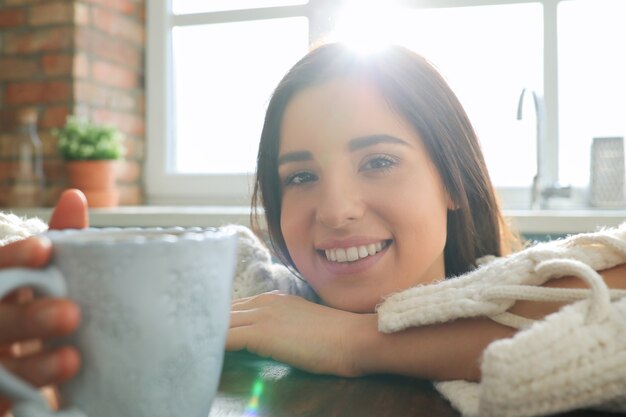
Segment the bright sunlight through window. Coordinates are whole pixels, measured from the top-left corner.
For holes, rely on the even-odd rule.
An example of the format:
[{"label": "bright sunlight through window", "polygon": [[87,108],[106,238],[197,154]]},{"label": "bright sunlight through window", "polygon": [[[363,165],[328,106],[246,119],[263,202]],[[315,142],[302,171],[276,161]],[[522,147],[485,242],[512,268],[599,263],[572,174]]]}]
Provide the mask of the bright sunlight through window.
[{"label": "bright sunlight through window", "polygon": [[355,0],[348,3],[338,16],[335,30],[329,38],[347,43],[364,52],[392,43],[402,44],[420,53],[433,62],[447,79],[468,112],[482,142],[488,166],[495,183],[500,186],[529,186],[536,171],[535,151],[536,147],[534,120],[529,117],[521,121],[516,121],[516,105],[522,88],[542,89],[542,12],[540,4],[530,4],[430,9],[426,10],[389,7],[380,2]]}]

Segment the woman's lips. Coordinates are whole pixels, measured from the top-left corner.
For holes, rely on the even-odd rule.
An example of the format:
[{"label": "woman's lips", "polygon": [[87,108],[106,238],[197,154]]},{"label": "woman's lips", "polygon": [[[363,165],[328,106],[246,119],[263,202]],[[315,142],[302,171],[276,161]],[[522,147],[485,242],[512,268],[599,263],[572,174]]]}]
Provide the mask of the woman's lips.
[{"label": "woman's lips", "polygon": [[[349,254],[353,260],[358,254],[359,258],[352,261],[342,259],[338,261],[330,260],[325,251],[318,250],[317,252],[321,260],[322,265],[333,275],[353,275],[364,271],[374,266],[384,255],[392,244],[393,240],[387,240],[382,242],[373,250],[374,254],[370,255],[367,247],[368,252],[367,256],[360,257],[359,250],[363,253],[362,248],[358,247],[342,248],[347,259],[348,256],[348,250],[353,253]],[[329,251],[335,251],[334,255],[330,254],[330,258],[344,255],[340,251],[328,250]],[[355,256],[353,248],[356,248],[357,253]]]},{"label": "woman's lips", "polygon": [[381,251],[386,245],[388,241],[379,241],[381,242],[372,243],[365,245],[354,246],[343,248],[328,249],[324,251],[327,259],[334,262],[351,262],[371,256],[372,256]]}]

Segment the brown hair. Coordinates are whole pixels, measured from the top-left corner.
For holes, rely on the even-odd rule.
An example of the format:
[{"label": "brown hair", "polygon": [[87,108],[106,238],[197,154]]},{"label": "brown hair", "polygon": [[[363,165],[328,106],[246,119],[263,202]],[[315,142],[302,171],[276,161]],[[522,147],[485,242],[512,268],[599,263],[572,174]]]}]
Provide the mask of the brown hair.
[{"label": "brown hair", "polygon": [[501,255],[507,250],[503,243],[511,236],[503,220],[487,170],[476,134],[461,104],[442,76],[426,59],[404,47],[392,46],[373,54],[360,54],[343,44],[327,44],[313,50],[293,66],[277,86],[269,103],[261,136],[257,160],[257,170],[252,202],[252,225],[259,232],[258,204],[262,204],[271,246],[279,258],[288,266],[296,268],[289,254],[280,228],[281,206],[281,191],[277,164],[281,125],[285,109],[293,96],[303,89],[339,77],[361,77],[378,88],[391,108],[406,120],[419,133],[448,193],[457,208],[447,214],[447,238],[444,250],[446,277],[456,276],[474,268],[476,259],[485,255]]}]

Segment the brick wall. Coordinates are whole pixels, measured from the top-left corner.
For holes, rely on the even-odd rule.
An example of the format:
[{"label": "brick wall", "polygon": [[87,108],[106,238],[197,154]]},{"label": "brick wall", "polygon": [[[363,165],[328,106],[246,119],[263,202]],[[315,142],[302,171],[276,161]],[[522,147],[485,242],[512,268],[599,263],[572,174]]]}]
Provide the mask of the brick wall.
[{"label": "brick wall", "polygon": [[[118,165],[118,182],[123,206],[143,203],[142,168],[144,156],[144,52],[145,38],[144,0],[0,0],[0,138],[2,144],[10,140],[16,114],[20,108],[36,106],[38,113],[38,132],[44,146],[44,168],[46,176],[46,205],[52,206],[67,183],[63,163],[56,150],[56,140],[50,133],[51,129],[62,125],[69,113],[89,118],[93,122],[115,125],[125,136],[127,155]],[[3,152],[0,156],[0,205],[4,205],[8,174],[14,156]]]}]

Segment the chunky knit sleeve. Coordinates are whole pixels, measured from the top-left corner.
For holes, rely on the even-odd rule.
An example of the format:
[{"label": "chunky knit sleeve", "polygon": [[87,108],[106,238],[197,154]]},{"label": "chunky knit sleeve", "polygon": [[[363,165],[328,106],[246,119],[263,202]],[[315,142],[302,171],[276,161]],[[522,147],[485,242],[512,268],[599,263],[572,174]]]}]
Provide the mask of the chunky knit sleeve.
[{"label": "chunky knit sleeve", "polygon": [[46,231],[48,227],[43,221],[37,218],[22,218],[10,213],[0,213],[0,246],[3,246],[14,241],[21,240],[36,234]]},{"label": "chunky knit sleeve", "polygon": [[[497,259],[463,276],[431,285],[416,287],[391,296],[378,308],[380,331],[393,332],[410,327],[443,322],[463,317],[486,316],[503,324],[522,329],[511,338],[494,341],[486,348],[481,359],[481,383],[461,381],[438,382],[435,387],[466,417],[522,417],[546,415],[584,408],[593,408],[626,413],[626,291],[609,289],[597,271],[626,263],[626,222],[618,228],[577,235],[561,240],[540,244],[505,258]],[[572,302],[553,314],[534,322],[506,312],[518,299]],[[540,287],[546,281],[564,276],[575,276],[586,282],[588,289],[563,289]]]},{"label": "chunky knit sleeve", "polygon": [[[537,288],[552,279],[570,275],[577,276],[594,286],[589,277],[598,271],[626,263],[626,222],[619,227],[594,233],[575,235],[565,239],[541,243],[506,257],[495,259],[462,276],[432,284],[417,286],[389,296],[377,309],[379,317],[379,329],[384,332],[394,332],[411,327],[444,322],[461,317],[489,316],[497,320],[516,320],[505,313],[519,298],[537,297],[548,300],[572,301],[585,297],[589,290],[564,290]],[[528,324],[519,322],[513,327],[523,327]]]},{"label": "chunky knit sleeve", "polygon": [[236,225],[228,225],[223,228],[236,232],[238,239],[238,253],[236,270],[233,285],[233,298],[242,298],[274,290],[278,290],[287,294],[297,295],[312,301],[317,301],[316,295],[306,282],[298,277],[282,264],[274,262],[268,249],[250,229],[244,226]]}]

